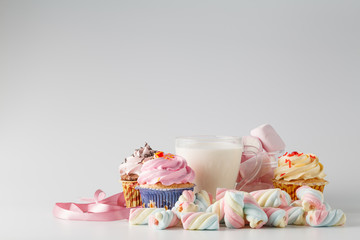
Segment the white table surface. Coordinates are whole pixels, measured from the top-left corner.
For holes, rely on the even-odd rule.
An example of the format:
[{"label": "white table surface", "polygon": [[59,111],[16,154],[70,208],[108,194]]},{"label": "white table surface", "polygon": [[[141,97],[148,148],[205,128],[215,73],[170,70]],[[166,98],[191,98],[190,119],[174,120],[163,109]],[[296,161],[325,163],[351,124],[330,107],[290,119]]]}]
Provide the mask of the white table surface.
[{"label": "white table surface", "polygon": [[[227,238],[238,239],[354,239],[360,234],[360,183],[358,179],[360,166],[358,156],[360,128],[359,95],[360,31],[360,1],[346,0],[286,1],[180,0],[94,1],[0,0],[0,227],[0,240],[15,239],[117,239],[166,239],[177,238],[214,240]],[[153,231],[146,226],[129,226],[126,221],[104,222],[81,222],[58,220],[51,214],[54,202],[75,201],[81,197],[90,197],[99,187],[111,196],[120,190],[118,166],[125,158],[146,141],[155,149],[173,153],[175,137],[187,135],[221,135],[246,136],[252,128],[264,123],[271,123],[288,146],[286,151],[298,151],[317,154],[324,167],[329,183],[325,191],[325,199],[332,207],[343,209],[349,219],[344,227],[323,228],[297,227],[230,230],[223,227],[218,231],[187,231],[180,229]]]}]

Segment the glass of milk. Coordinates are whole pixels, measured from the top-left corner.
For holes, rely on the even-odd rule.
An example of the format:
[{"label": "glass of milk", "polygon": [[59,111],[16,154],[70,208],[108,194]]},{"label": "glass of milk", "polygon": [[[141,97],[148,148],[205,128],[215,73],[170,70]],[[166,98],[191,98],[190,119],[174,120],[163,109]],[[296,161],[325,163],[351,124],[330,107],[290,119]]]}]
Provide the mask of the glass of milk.
[{"label": "glass of milk", "polygon": [[234,189],[239,170],[243,148],[241,137],[223,136],[193,136],[191,137],[180,137],[176,138],[176,154],[185,158],[188,164],[195,172],[195,177],[196,191],[205,190],[215,196],[217,187],[222,188]]}]

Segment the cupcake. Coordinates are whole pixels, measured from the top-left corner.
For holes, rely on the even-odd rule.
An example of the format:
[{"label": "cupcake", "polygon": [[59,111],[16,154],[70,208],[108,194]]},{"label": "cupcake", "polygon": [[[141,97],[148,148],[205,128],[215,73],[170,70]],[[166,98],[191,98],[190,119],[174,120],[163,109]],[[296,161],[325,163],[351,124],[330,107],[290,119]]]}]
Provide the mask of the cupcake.
[{"label": "cupcake", "polygon": [[193,190],[195,185],[192,182],[194,181],[195,175],[194,171],[187,164],[186,160],[181,156],[170,154],[164,154],[161,152],[157,152],[154,159],[143,164],[138,180],[140,186],[136,188],[140,190],[143,207],[154,207],[171,209],[181,195],[184,190]]},{"label": "cupcake", "polygon": [[154,155],[157,151],[152,150],[150,146],[145,142],[145,146],[135,150],[134,154],[131,156],[126,158],[124,162],[119,166],[119,171],[121,176],[121,180],[124,194],[126,203],[126,207],[130,208],[140,206],[142,205],[139,191],[134,188],[138,185],[137,181],[143,164],[144,163],[152,159],[153,159]]},{"label": "cupcake", "polygon": [[319,191],[323,192],[325,186],[328,182],[323,178],[326,176],[323,170],[323,165],[319,161],[318,157],[313,154],[307,154],[296,152],[286,153],[278,159],[278,167],[274,171],[274,176],[273,183],[276,188],[279,188],[285,191],[290,195],[293,200],[297,200],[296,193],[296,189],[302,186],[308,186]]}]

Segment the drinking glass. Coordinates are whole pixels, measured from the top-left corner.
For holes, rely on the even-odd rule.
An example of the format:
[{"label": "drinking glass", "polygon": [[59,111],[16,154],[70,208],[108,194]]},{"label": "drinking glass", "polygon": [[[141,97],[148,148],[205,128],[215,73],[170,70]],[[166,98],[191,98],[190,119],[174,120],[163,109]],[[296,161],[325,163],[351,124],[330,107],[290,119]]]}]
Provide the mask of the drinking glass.
[{"label": "drinking glass", "polygon": [[188,164],[195,172],[195,179],[194,183],[196,184],[195,191],[205,190],[215,196],[217,187],[222,188],[234,189],[239,170],[243,148],[241,137],[225,136],[191,136],[189,137],[180,137],[176,138],[176,145],[175,143],[176,154],[185,158]]}]

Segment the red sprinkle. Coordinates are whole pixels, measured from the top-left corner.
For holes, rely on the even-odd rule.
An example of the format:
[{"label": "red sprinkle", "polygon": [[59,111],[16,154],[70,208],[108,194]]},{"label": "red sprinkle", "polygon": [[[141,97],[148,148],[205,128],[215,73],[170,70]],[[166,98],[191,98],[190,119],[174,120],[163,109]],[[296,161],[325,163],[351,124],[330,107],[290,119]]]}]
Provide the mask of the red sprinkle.
[{"label": "red sprinkle", "polygon": [[285,163],[289,163],[289,167],[290,169],[292,164],[291,160],[287,159],[286,158]]},{"label": "red sprinkle", "polygon": [[164,152],[160,151],[159,151],[155,153],[155,158],[159,158],[164,156]]},{"label": "red sprinkle", "polygon": [[285,173],[283,173],[279,176],[281,177],[285,175]]},{"label": "red sprinkle", "polygon": [[294,155],[299,156],[299,153],[295,151],[287,155],[290,157],[294,156],[296,156]]}]

